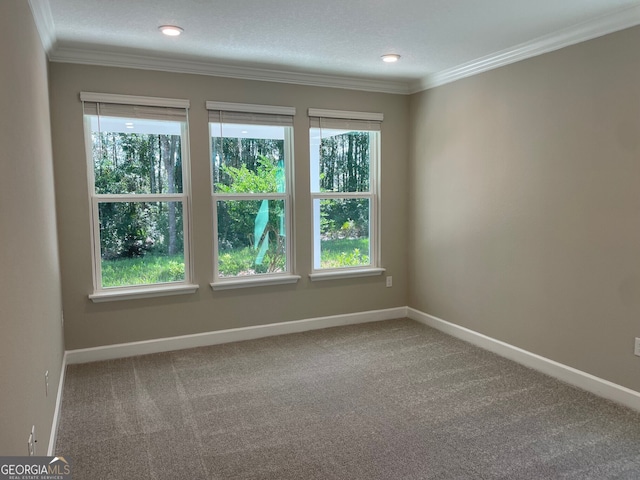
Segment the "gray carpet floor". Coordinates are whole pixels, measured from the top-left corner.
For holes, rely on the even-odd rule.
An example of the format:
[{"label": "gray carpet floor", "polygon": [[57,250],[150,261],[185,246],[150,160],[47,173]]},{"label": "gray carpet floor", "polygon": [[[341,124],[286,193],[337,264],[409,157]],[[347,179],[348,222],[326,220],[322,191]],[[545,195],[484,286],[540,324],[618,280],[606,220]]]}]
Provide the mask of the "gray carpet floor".
[{"label": "gray carpet floor", "polygon": [[300,479],[640,479],[640,414],[572,387],[412,321],[404,319],[327,329],[249,341],[67,367],[56,453],[72,459],[73,479]]}]

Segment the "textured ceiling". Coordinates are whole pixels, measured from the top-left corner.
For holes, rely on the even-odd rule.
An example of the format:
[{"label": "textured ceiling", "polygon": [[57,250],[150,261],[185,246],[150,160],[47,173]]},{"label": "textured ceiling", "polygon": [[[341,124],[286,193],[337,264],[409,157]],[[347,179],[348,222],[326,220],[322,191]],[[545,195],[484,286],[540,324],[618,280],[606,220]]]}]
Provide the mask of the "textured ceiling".
[{"label": "textured ceiling", "polygon": [[[49,0],[55,40],[54,49],[79,49],[201,61],[221,65],[254,67],[286,71],[410,82],[465,63],[638,5],[640,0],[327,0],[313,2],[303,0]],[[174,24],[183,27],[186,33],[176,38],[164,37],[157,29],[162,24]],[[403,58],[396,64],[385,64],[379,60],[383,53],[399,53]]]}]

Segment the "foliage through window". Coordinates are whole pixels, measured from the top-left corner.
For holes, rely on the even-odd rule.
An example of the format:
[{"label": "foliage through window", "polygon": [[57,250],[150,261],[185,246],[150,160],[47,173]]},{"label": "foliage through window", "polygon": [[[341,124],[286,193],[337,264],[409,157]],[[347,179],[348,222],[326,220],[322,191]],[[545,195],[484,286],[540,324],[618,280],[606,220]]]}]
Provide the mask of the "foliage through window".
[{"label": "foliage through window", "polygon": [[92,200],[96,290],[118,287],[127,287],[189,281],[187,223],[186,168],[188,164],[188,150],[185,145],[186,131],[186,108],[143,107],[135,105],[85,102],[85,123],[91,178],[90,192]]},{"label": "foliage through window", "polygon": [[215,279],[261,275],[290,274],[290,204],[289,169],[292,153],[292,115],[257,114],[249,112],[210,110],[210,125],[212,168],[212,186],[215,226]]},{"label": "foliage through window", "polygon": [[310,131],[311,191],[313,214],[313,234],[314,270],[337,269],[356,267],[372,267],[377,265],[376,246],[377,235],[376,226],[376,213],[377,203],[376,190],[379,143],[379,122],[369,122],[340,119],[313,117],[312,114]]}]

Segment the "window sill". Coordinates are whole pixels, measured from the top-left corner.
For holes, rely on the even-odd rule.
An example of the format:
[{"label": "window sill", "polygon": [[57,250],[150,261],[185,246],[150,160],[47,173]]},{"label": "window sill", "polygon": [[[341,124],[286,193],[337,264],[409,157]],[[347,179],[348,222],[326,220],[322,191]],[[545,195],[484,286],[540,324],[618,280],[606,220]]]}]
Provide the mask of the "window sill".
[{"label": "window sill", "polygon": [[95,303],[136,299],[175,295],[192,294],[198,290],[199,286],[191,284],[180,284],[176,285],[157,286],[159,285],[141,287],[122,288],[111,290],[105,290],[89,295],[89,299]]},{"label": "window sill", "polygon": [[235,278],[227,280],[220,280],[210,284],[213,290],[222,290],[254,287],[263,286],[287,284],[297,283],[302,278],[298,275],[278,275],[276,276],[263,276],[253,277]]},{"label": "window sill", "polygon": [[353,268],[355,269],[333,270],[335,271],[318,272],[309,274],[309,278],[313,281],[320,281],[337,279],[363,277],[382,275],[386,270],[383,268]]}]

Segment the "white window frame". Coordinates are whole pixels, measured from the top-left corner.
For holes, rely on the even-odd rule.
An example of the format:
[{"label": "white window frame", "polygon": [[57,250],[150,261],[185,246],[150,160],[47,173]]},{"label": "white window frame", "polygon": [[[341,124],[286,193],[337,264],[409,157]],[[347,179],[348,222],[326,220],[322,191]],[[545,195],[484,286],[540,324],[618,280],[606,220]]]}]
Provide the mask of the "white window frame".
[{"label": "white window frame", "polygon": [[[87,162],[88,192],[91,210],[91,233],[92,239],[93,293],[88,296],[94,303],[110,301],[195,293],[199,287],[193,284],[193,269],[191,241],[191,214],[190,155],[188,121],[188,111],[190,104],[189,100],[84,92],[80,92],[80,98],[83,104],[85,145]],[[92,147],[91,115],[85,113],[85,101],[100,104],[130,105],[142,107],[164,107],[185,109],[185,119],[181,124],[182,174],[182,193],[170,194],[96,194],[95,189],[95,177]],[[153,284],[132,285],[113,287],[102,287],[99,212],[98,204],[106,202],[134,203],[143,202],[172,202],[180,202],[182,206],[185,274],[184,281]]]},{"label": "white window frame", "polygon": [[[385,272],[385,268],[380,268],[379,189],[381,154],[381,124],[383,120],[383,113],[333,110],[309,108],[310,129],[325,128],[350,130],[355,131],[369,131],[370,144],[369,191],[365,192],[315,192],[310,188],[312,228],[312,269],[309,277],[312,281],[327,280],[349,277],[377,276]],[[369,203],[369,265],[348,267],[330,268],[320,268],[321,249],[320,226],[320,201],[324,199],[367,199]],[[310,140],[310,186],[319,180],[319,145],[314,145]]]},{"label": "white window frame", "polygon": [[[212,136],[211,123],[225,123],[224,112],[234,112],[240,114],[246,114],[295,116],[295,107],[247,104],[213,101],[206,101],[206,108],[209,112],[209,126],[208,133],[209,145],[210,183],[213,218],[213,281],[210,285],[213,290],[220,290],[295,283],[302,277],[295,275],[293,229],[293,216],[294,212],[293,197],[294,161],[293,126],[285,127],[284,136],[285,193],[216,193],[214,186],[214,168],[212,160],[211,141]],[[284,201],[285,221],[285,257],[286,271],[277,273],[249,275],[245,276],[221,277],[219,273],[218,244],[218,220],[217,201],[247,200],[265,200],[280,200]],[[239,119],[231,123],[240,123]]]}]

